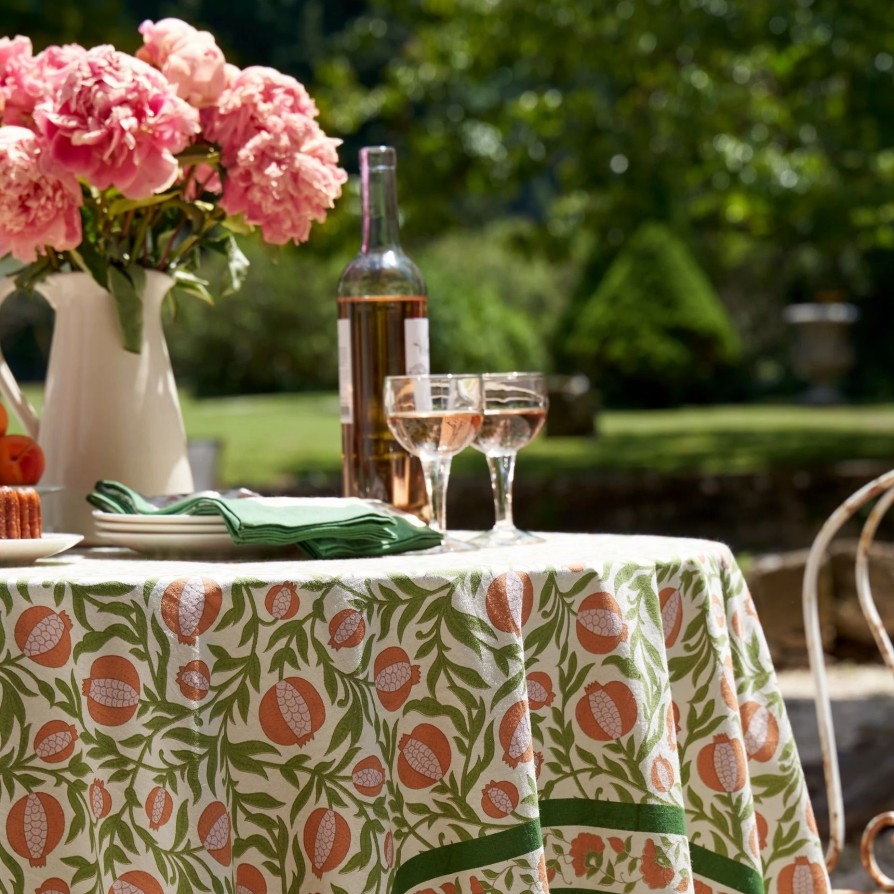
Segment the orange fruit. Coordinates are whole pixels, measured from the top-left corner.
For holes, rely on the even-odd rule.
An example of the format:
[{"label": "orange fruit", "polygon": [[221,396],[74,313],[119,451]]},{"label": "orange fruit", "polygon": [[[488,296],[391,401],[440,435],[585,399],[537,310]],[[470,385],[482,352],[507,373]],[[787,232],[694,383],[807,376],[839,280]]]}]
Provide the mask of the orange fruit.
[{"label": "orange fruit", "polygon": [[44,454],[38,443],[26,435],[4,434],[0,437],[0,485],[34,485],[39,481],[44,471],[45,463]]}]

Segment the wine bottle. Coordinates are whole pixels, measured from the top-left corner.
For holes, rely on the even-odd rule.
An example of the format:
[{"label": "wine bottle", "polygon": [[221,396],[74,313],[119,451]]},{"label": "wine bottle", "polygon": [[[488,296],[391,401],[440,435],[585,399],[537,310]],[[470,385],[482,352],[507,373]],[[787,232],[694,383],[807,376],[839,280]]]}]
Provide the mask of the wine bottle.
[{"label": "wine bottle", "polygon": [[388,375],[420,374],[429,372],[427,293],[422,273],[400,247],[396,179],[396,153],[392,147],[378,146],[360,149],[362,228],[361,250],[343,271],[338,286],[338,334],[340,411],[342,427],[343,495],[382,500],[407,511],[422,513],[427,504],[424,478],[419,460],[409,455],[397,442],[387,426],[383,402],[384,379]]}]

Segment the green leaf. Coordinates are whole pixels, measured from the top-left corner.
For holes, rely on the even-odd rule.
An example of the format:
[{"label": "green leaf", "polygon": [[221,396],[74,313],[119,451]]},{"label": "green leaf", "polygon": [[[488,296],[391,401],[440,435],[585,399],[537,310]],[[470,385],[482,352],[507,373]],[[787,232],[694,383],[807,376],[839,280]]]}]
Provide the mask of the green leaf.
[{"label": "green leaf", "polygon": [[108,267],[108,287],[114,299],[124,348],[132,353],[139,353],[141,349],[143,330],[143,313],[142,296],[145,286],[145,270],[133,264],[126,271],[114,266]]},{"label": "green leaf", "polygon": [[181,268],[173,273],[175,284],[173,294],[176,298],[182,295],[197,297],[209,304],[214,304],[214,297],[208,289],[208,282],[195,274]]}]

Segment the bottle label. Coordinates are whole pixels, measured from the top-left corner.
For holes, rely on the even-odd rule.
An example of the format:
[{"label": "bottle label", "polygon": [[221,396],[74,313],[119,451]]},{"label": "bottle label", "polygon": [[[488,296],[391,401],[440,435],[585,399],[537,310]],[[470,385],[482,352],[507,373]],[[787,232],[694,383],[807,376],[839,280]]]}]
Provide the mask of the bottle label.
[{"label": "bottle label", "polygon": [[405,366],[407,375],[421,375],[429,373],[430,369],[429,354],[429,321],[427,317],[408,318],[404,322],[405,354]]},{"label": "bottle label", "polygon": [[351,319],[338,319],[337,324],[337,341],[339,368],[339,390],[340,420],[342,424],[353,424],[353,395],[351,345]]}]

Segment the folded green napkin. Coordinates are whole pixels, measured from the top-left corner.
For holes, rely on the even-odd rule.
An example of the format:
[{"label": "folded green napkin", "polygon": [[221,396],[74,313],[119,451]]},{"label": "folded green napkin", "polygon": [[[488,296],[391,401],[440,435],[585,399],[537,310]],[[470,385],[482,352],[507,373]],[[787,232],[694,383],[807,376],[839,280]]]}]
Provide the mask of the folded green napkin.
[{"label": "folded green napkin", "polygon": [[291,502],[286,499],[267,502],[261,497],[227,497],[211,491],[188,495],[170,502],[151,500],[118,482],[102,480],[86,498],[95,507],[105,512],[144,515],[216,515],[222,518],[234,543],[261,545],[297,545],[312,558],[360,557],[375,556],[433,547],[441,542],[441,535],[406,515],[356,500],[297,499]]}]

